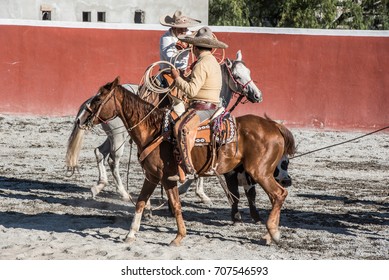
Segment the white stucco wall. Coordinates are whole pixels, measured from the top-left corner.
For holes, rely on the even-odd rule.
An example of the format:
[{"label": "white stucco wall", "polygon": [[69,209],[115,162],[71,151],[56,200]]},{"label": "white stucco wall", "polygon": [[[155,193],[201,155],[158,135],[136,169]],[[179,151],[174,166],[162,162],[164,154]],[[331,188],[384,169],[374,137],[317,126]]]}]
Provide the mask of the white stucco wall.
[{"label": "white stucco wall", "polygon": [[166,14],[172,14],[176,9],[180,9],[184,14],[202,21],[203,25],[208,25],[208,0],[186,0],[172,1],[150,0],[0,0],[0,18],[9,19],[41,20],[42,15],[41,6],[52,8],[51,21],[82,21],[82,11],[90,11],[92,23],[97,21],[97,12],[106,12],[106,22],[117,23],[134,23],[134,19],[135,11],[139,9],[145,11],[145,23],[150,24],[158,24],[160,16]]}]

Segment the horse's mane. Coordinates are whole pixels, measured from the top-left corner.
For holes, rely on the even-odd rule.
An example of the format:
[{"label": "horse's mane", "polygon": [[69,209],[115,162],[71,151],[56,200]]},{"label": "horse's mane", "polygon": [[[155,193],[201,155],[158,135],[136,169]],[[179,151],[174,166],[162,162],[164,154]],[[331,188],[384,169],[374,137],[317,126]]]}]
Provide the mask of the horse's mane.
[{"label": "horse's mane", "polygon": [[148,115],[143,123],[150,127],[153,127],[158,129],[161,125],[163,120],[164,115],[164,111],[156,107],[152,104],[147,102],[134,93],[128,90],[122,86],[118,84],[117,89],[123,94],[123,111],[129,113],[127,114],[132,114],[132,119],[136,125],[138,123],[144,119],[146,115]]},{"label": "horse's mane", "polygon": [[95,97],[93,96],[89,98],[82,103],[79,108],[78,111],[77,115],[76,116],[76,120],[77,118],[84,109],[86,104],[87,103],[92,99]]}]

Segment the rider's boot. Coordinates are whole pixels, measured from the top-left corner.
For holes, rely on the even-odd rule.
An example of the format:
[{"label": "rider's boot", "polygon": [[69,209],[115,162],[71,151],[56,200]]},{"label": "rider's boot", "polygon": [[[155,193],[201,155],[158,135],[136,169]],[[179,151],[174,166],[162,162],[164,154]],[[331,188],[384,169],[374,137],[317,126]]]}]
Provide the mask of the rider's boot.
[{"label": "rider's boot", "polygon": [[[197,127],[200,120],[199,116],[196,115],[185,125],[180,134],[181,134],[178,140],[178,145],[182,159],[183,163],[182,163],[186,170],[186,174],[195,174],[196,172],[193,165],[191,157],[191,152],[194,146],[197,133]],[[178,174],[168,177],[168,180],[173,181],[185,181],[185,174],[182,169],[180,165],[178,167]]]}]

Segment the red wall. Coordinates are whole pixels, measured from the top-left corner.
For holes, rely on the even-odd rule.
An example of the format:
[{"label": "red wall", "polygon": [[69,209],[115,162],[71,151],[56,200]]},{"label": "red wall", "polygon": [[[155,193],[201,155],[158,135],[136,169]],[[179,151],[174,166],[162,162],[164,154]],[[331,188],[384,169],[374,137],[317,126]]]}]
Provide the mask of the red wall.
[{"label": "red wall", "polygon": [[[282,120],[289,125],[322,127],[327,128],[368,128],[389,125],[389,37],[300,35],[227,32],[218,32],[217,37],[230,45],[225,55],[233,59],[237,50],[242,50],[244,60],[252,72],[252,77],[264,94],[264,101],[259,104],[247,104],[238,106],[234,115],[249,113],[261,115],[265,113],[277,120]],[[50,115],[75,115],[81,103],[96,92],[99,87],[119,75],[122,83],[131,82],[139,82],[147,66],[159,59],[158,47],[161,30],[131,30],[0,25],[0,113]]]}]

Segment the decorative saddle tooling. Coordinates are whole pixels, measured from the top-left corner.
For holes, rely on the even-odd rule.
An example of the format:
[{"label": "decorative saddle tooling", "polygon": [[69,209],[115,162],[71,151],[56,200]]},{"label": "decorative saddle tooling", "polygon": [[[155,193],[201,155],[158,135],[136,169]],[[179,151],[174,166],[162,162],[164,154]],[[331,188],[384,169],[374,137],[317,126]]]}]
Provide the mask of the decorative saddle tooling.
[{"label": "decorative saddle tooling", "polygon": [[[217,155],[217,149],[226,144],[237,142],[236,123],[235,118],[228,113],[222,113],[216,117],[203,121],[198,128],[195,142],[195,146],[210,146],[212,150],[212,155],[209,161],[208,167],[206,171],[214,167],[213,164]],[[177,144],[173,134],[173,129],[175,122],[178,118],[177,114],[173,111],[167,110],[164,119],[162,126],[161,134],[149,144],[138,154],[138,158],[141,164],[152,151],[156,148],[164,141],[168,141]]]},{"label": "decorative saddle tooling", "polygon": [[213,144],[220,146],[224,145],[229,143],[236,142],[236,127],[235,118],[231,116],[228,112],[227,114],[222,114],[213,119],[204,121],[198,128],[195,142],[195,146],[201,146]]}]

